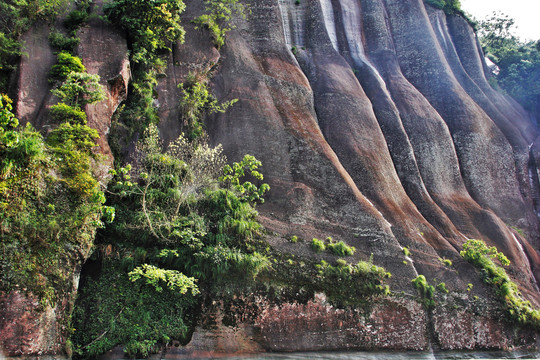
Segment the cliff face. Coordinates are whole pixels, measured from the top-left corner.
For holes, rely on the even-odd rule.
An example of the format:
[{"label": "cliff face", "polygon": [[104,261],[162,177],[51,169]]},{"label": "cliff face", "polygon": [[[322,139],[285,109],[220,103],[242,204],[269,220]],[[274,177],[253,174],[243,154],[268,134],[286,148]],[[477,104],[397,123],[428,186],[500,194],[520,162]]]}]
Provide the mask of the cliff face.
[{"label": "cliff face", "polygon": [[[513,263],[509,273],[532,304],[540,305],[539,231],[536,202],[539,189],[535,141],[539,133],[528,114],[511,99],[493,90],[488,83],[482,53],[471,26],[461,17],[428,7],[420,0],[275,0],[246,0],[250,13],[228,36],[226,46],[218,53],[205,31],[197,30],[188,22],[203,10],[199,1],[189,0],[185,16],[186,42],[172,48],[165,76],[157,87],[161,132],[167,142],[182,132],[177,87],[196,63],[201,69],[217,65],[213,83],[218,100],[239,99],[226,113],[210,116],[205,124],[211,143],[223,145],[230,161],[237,161],[247,152],[263,162],[265,179],[272,189],[260,210],[262,222],[274,235],[268,240],[274,247],[302,256],[306,245],[290,245],[285,237],[295,235],[305,239],[332,236],[358,248],[357,259],[373,255],[374,263],[385,266],[393,275],[391,289],[415,293],[409,282],[419,274],[451,284],[451,294],[466,294],[469,283],[476,284],[486,297],[490,297],[470,265],[460,259],[459,252],[467,239],[481,239],[503,251]],[[509,348],[524,338],[498,321],[496,314],[481,313],[474,305],[458,311],[449,306],[428,312],[412,300],[380,301],[367,314],[335,308],[321,302],[273,304],[251,299],[229,311],[240,320],[232,328],[242,332],[241,338],[223,351],[236,351],[248,336],[246,350],[324,350],[346,348],[426,349],[433,340],[443,348]],[[108,101],[89,108],[89,124],[95,126],[102,136],[101,148],[108,154],[106,139],[112,113],[125,94],[129,77],[126,40],[112,27],[97,21],[82,29],[79,53],[89,72],[99,73],[108,90]],[[43,39],[45,31],[37,27],[27,34],[27,53],[20,66],[17,111],[20,119],[42,125],[40,114],[49,102],[46,74],[55,58]],[[190,347],[194,350],[220,350],[210,336],[230,337],[223,324],[211,331],[199,328]],[[310,334],[309,344],[289,341],[293,334]],[[0,333],[4,333],[12,319],[2,318]],[[452,259],[454,266],[447,269],[439,259]],[[330,332],[340,340],[322,342]],[[413,260],[403,255],[403,246],[411,250]],[[242,315],[250,308],[257,309],[252,317]],[[212,316],[224,309],[207,310]],[[301,320],[299,314],[310,314]]]},{"label": "cliff face", "polygon": [[[367,254],[372,252],[392,271],[392,261],[403,262],[394,255],[402,245],[417,249],[422,259],[403,273],[429,273],[440,267],[439,257],[455,258],[465,239],[478,238],[496,246],[510,257],[525,288],[536,294],[537,254],[537,219],[532,201],[537,185],[531,179],[529,148],[538,134],[526,113],[510,99],[494,91],[487,82],[480,50],[472,29],[464,19],[424,6],[423,1],[369,1],[258,1],[250,4],[251,13],[247,22],[231,35],[222,53],[218,74],[214,79],[218,98],[240,100],[227,113],[208,120],[207,127],[213,142],[223,144],[232,160],[244,153],[252,153],[263,162],[267,179],[272,188],[268,203],[262,209],[267,226],[280,232],[306,231],[349,233],[346,240]],[[525,230],[527,238],[520,236],[510,226]]]}]

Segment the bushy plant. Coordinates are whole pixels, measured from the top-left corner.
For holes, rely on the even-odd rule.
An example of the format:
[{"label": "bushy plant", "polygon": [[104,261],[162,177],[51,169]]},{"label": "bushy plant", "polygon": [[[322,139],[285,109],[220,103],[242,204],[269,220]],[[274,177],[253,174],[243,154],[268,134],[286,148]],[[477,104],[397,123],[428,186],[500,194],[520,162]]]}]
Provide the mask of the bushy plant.
[{"label": "bushy plant", "polygon": [[92,75],[85,72],[76,72],[72,71],[66,75],[65,79],[54,89],[51,92],[56,96],[61,99],[62,103],[67,104],[73,107],[83,106],[87,104],[92,104],[101,101],[105,99],[105,94],[103,89],[99,83],[99,76],[96,74]]},{"label": "bushy plant", "polygon": [[[169,339],[182,339],[188,332],[187,325],[176,329],[166,326],[158,332],[154,325],[145,320],[129,318],[141,327],[140,331],[131,331],[132,324],[117,321],[117,314],[123,311],[135,315],[148,310],[145,298],[152,290],[158,294],[174,293],[177,304],[173,309],[178,326],[189,323],[189,313],[197,312],[189,307],[196,306],[196,296],[199,291],[219,291],[222,283],[246,283],[269,265],[267,258],[255,250],[254,240],[262,228],[256,218],[255,204],[262,201],[258,187],[243,180],[245,176],[258,176],[262,181],[262,174],[256,172],[261,163],[249,156],[242,161],[224,167],[225,160],[221,147],[213,148],[202,142],[191,142],[181,136],[164,152],[157,128],[151,124],[138,144],[135,163],[111,172],[113,176],[110,188],[112,204],[116,207],[116,221],[105,229],[100,246],[117,249],[118,258],[108,254],[103,262],[114,269],[115,277],[126,276],[143,292],[139,295],[126,290],[127,300],[114,294],[117,305],[112,304],[99,328],[84,322],[85,316],[93,316],[98,308],[89,309],[90,313],[80,312],[73,321],[84,331],[73,336],[76,349],[87,356],[102,353],[119,342],[126,344],[126,351],[133,356],[154,352]],[[109,321],[118,323],[106,336],[100,337],[103,328]],[[171,306],[167,300],[157,294],[154,306]],[[96,297],[104,294],[87,294],[80,307]],[[138,302],[143,302],[143,310],[137,307]],[[127,286],[124,278],[122,286]],[[107,284],[102,284],[108,292]],[[155,319],[158,325],[163,323]]]},{"label": "bushy plant", "polygon": [[85,112],[78,107],[73,107],[68,105],[64,103],[58,103],[50,107],[50,114],[53,121],[57,123],[64,122],[74,125],[77,124],[86,124],[87,120],[87,116]]},{"label": "bushy plant", "polygon": [[16,128],[18,122],[11,112],[10,99],[2,95],[0,103],[0,154],[2,170],[0,176],[0,231],[2,233],[0,269],[0,291],[10,291],[17,288],[30,292],[38,298],[43,305],[67,300],[72,288],[72,269],[80,263],[80,256],[89,250],[95,230],[102,225],[100,218],[105,209],[103,205],[105,198],[99,187],[99,184],[89,165],[90,155],[65,144],[61,151],[47,144],[41,135],[29,126],[21,129]]},{"label": "bushy plant", "polygon": [[494,247],[489,247],[481,240],[470,239],[464,244],[463,249],[460,253],[463,258],[470,262],[481,270],[485,282],[494,286],[497,294],[503,301],[507,309],[510,318],[521,324],[533,326],[537,328],[540,327],[540,309],[535,309],[530,302],[524,299],[516,284],[510,278],[502,267],[495,264],[494,259],[497,259],[502,266],[509,266],[510,262],[506,256]]},{"label": "bushy plant", "polygon": [[349,256],[353,255],[356,251],[356,248],[354,247],[349,246],[342,241],[336,242],[331,241],[327,244],[327,248],[331,250],[335,255],[342,256]]},{"label": "bushy plant", "polygon": [[446,294],[450,291],[447,288],[445,283],[443,282],[442,282],[438,284],[436,288],[439,292]]},{"label": "bushy plant", "polygon": [[[318,270],[318,275],[315,280],[315,285],[326,291],[333,289],[341,293],[338,298],[346,302],[351,298],[355,298],[359,299],[375,295],[389,295],[389,287],[385,284],[385,280],[391,277],[391,274],[382,267],[377,266],[373,264],[371,259],[368,261],[361,261],[355,264],[350,264],[342,259],[338,259],[337,266],[332,266],[323,260],[316,266]],[[339,284],[338,289],[336,289],[336,284]]]},{"label": "bushy plant", "polygon": [[202,125],[202,118],[205,113],[211,114],[216,113],[222,113],[238,101],[235,99],[219,104],[216,98],[210,92],[207,86],[208,82],[207,74],[196,75],[192,73],[188,75],[186,82],[182,83],[177,86],[181,89],[181,93],[180,103],[184,125],[188,127],[190,139],[195,139],[201,137],[204,133]]},{"label": "bushy plant", "polygon": [[326,246],[324,242],[316,238],[313,238],[311,244],[312,249],[316,252],[322,252],[326,250]]},{"label": "bushy plant", "polygon": [[403,247],[403,254],[408,257],[412,254],[411,253],[410,250],[406,247]]},{"label": "bushy plant", "polygon": [[57,60],[56,64],[52,66],[49,76],[51,82],[58,83],[65,81],[70,73],[85,73],[86,69],[82,63],[81,59],[78,57],[73,55],[65,51],[63,51],[57,54]]},{"label": "bushy plant", "polygon": [[54,31],[49,34],[49,41],[52,47],[59,50],[64,52],[73,53],[81,40],[77,37],[69,37],[57,31]]},{"label": "bushy plant", "polygon": [[434,296],[435,288],[427,282],[425,275],[420,275],[413,279],[412,282],[415,288],[419,290],[422,296],[424,304],[428,307],[433,307],[435,304]]},{"label": "bushy plant", "polygon": [[205,3],[207,13],[200,16],[193,21],[200,26],[205,27],[211,32],[215,46],[219,49],[225,44],[226,33],[237,27],[231,21],[236,17],[240,17],[245,18],[246,6],[237,0],[206,0]]},{"label": "bushy plant", "polygon": [[110,21],[126,30],[133,48],[133,52],[131,58],[133,62],[153,65],[156,60],[159,51],[168,50],[170,46],[170,42],[183,41],[185,32],[180,23],[180,15],[185,9],[185,5],[182,0],[115,0],[108,3],[104,6],[104,10],[105,14]]}]

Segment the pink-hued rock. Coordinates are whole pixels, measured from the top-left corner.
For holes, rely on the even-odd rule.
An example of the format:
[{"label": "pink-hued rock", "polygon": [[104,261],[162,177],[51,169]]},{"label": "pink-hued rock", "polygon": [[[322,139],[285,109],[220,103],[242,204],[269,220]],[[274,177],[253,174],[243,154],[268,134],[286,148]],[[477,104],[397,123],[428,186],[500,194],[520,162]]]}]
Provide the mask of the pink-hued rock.
[{"label": "pink-hued rock", "polygon": [[38,128],[44,127],[46,118],[46,109],[47,105],[52,105],[51,86],[48,81],[48,75],[52,67],[56,61],[56,57],[48,42],[49,28],[47,24],[40,24],[33,27],[26,33],[22,36],[23,50],[25,54],[21,58],[18,71],[18,79],[16,105],[16,114],[21,123],[31,123]]},{"label": "pink-hued rock", "polygon": [[0,354],[9,357],[26,356],[31,355],[35,356],[48,355],[64,355],[64,345],[66,332],[65,325],[61,325],[61,320],[64,318],[63,309],[57,307],[53,308],[49,306],[41,307],[39,300],[30,295],[26,295],[18,291],[13,291],[8,294],[0,293]]},{"label": "pink-hued rock", "polygon": [[128,86],[131,77],[126,38],[117,31],[115,27],[100,20],[93,20],[87,25],[80,29],[78,35],[81,39],[78,52],[89,74],[98,74],[101,80],[100,82],[106,93],[106,99],[98,103],[86,106],[86,111],[88,118],[88,125],[97,130],[100,136],[98,143],[100,153],[105,155],[109,164],[112,164],[113,158],[107,139],[111,123],[111,119],[118,106],[127,98]]}]

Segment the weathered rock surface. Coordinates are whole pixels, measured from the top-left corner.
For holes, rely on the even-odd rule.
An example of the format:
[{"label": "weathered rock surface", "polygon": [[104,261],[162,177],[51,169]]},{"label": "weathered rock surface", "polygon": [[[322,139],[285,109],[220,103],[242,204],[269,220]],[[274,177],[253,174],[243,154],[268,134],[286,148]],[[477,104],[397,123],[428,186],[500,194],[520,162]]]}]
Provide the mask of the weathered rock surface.
[{"label": "weathered rock surface", "polygon": [[[467,295],[464,302],[472,302],[466,284],[474,284],[474,293],[486,299],[493,296],[470,265],[459,259],[459,251],[466,239],[477,238],[496,246],[512,260],[510,275],[533,305],[540,306],[539,186],[540,143],[536,126],[515,102],[489,87],[481,49],[469,24],[462,18],[425,6],[422,0],[301,0],[244,0],[250,10],[247,20],[237,20],[238,29],[228,33],[226,45],[218,53],[205,30],[197,30],[188,21],[204,11],[200,0],[186,0],[186,43],[173,46],[165,76],[158,85],[156,102],[161,120],[160,127],[166,143],[184,131],[178,102],[179,86],[190,72],[213,71],[213,90],[220,101],[239,99],[226,113],[209,116],[205,124],[211,143],[222,144],[230,161],[237,161],[248,152],[263,162],[265,178],[272,188],[261,211],[261,221],[277,235],[268,240],[274,248],[319,260],[322,255],[308,254],[306,243],[290,244],[285,238],[294,234],[306,239],[331,236],[359,249],[353,260],[366,259],[373,253],[374,264],[385,266],[392,274],[391,288],[415,295],[410,280],[422,273],[432,282],[444,280],[453,296]],[[254,306],[208,311],[204,317],[219,319],[217,326],[205,328],[204,321],[197,329],[189,346],[168,349],[168,357],[208,351],[233,352],[353,349],[423,350],[433,342],[443,349],[505,349],[535,343],[535,333],[523,333],[499,319],[492,302],[480,308],[472,306],[442,306],[431,313],[410,297],[373,302],[369,311],[352,308],[336,308],[321,300],[271,304],[259,298]],[[81,30],[80,54],[90,73],[99,73],[108,92],[108,101],[88,108],[89,122],[106,136],[113,112],[125,96],[129,74],[126,39],[110,27],[96,20]],[[46,44],[46,29],[37,27],[25,35],[29,56],[21,61],[17,110],[20,118],[44,127],[49,88],[45,77],[55,58]],[[236,325],[223,325],[223,314],[237,318]],[[439,259],[453,259],[454,265],[448,269]],[[101,149],[107,155],[110,151],[103,135]],[[412,251],[409,259],[402,252],[404,245]],[[37,354],[38,346],[22,353]]]}]

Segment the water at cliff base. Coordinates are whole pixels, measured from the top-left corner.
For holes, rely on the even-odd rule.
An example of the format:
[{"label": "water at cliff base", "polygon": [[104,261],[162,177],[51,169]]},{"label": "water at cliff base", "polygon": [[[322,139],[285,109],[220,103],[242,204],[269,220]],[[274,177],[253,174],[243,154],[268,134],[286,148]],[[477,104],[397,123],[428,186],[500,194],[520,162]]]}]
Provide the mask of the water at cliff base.
[{"label": "water at cliff base", "polygon": [[206,359],[248,360],[298,360],[317,359],[340,360],[379,360],[383,359],[394,360],[434,360],[483,359],[540,359],[540,352],[447,352],[431,353],[407,352],[403,353],[383,352],[317,352],[311,353],[307,353],[298,353],[264,354],[228,357],[211,357]]}]

